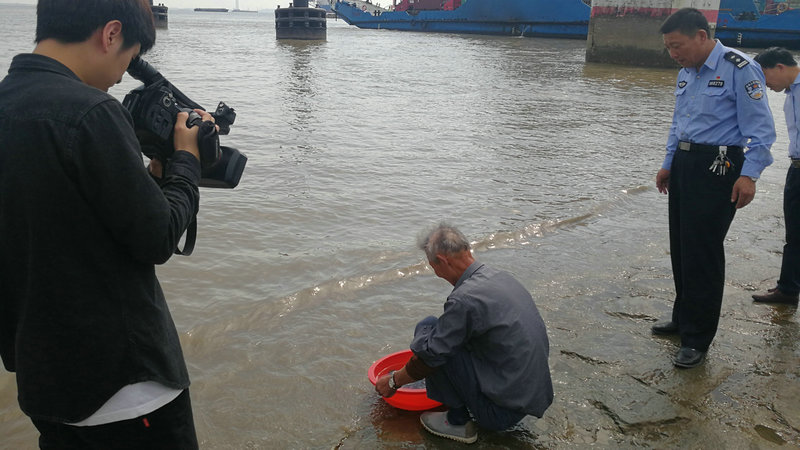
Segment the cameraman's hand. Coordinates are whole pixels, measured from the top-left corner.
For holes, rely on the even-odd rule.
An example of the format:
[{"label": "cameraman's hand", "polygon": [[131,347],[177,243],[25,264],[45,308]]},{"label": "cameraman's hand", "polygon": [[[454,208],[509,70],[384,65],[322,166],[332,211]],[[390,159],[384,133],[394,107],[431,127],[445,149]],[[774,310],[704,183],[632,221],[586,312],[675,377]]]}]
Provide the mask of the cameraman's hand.
[{"label": "cameraman's hand", "polygon": [[[174,127],[174,147],[176,151],[181,150],[186,151],[192,154],[199,160],[198,137],[198,133],[199,127],[195,127],[187,128],[186,123],[190,114],[184,112],[178,113],[176,123]],[[214,122],[214,118],[207,112],[196,108],[194,111],[201,115],[202,121],[207,121]]]}]

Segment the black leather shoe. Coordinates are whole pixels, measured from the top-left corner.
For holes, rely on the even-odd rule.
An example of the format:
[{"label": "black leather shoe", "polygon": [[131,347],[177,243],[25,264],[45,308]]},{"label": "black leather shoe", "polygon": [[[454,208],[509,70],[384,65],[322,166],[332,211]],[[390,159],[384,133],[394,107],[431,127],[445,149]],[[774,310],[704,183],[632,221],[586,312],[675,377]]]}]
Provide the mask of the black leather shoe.
[{"label": "black leather shoe", "polygon": [[777,288],[769,289],[767,294],[759,295],[752,295],[753,301],[761,303],[776,303],[785,304],[798,305],[798,299],[800,296],[797,294],[792,295],[783,293]]},{"label": "black leather shoe", "polygon": [[674,365],[681,368],[692,368],[701,364],[704,360],[706,353],[689,347],[681,347],[677,353],[674,360]]},{"label": "black leather shoe", "polygon": [[668,335],[677,334],[679,331],[678,325],[674,322],[670,321],[666,321],[654,324],[651,329],[653,334],[662,335]]}]

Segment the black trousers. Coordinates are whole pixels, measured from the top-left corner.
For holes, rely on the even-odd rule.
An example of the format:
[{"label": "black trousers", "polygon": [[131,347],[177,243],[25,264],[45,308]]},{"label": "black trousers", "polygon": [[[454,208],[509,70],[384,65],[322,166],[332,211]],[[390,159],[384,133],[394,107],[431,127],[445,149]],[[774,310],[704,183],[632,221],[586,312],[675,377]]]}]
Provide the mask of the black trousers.
[{"label": "black trousers", "polygon": [[669,186],[669,226],[671,258],[676,295],[672,316],[672,321],[678,324],[682,346],[694,348],[701,351],[707,351],[717,331],[722,302],[725,274],[724,240],[736,211],[735,204],[730,202],[733,185],[739,177],[744,159],[742,150],[730,149],[727,155],[734,165],[725,176],[719,176],[708,169],[718,155],[718,151],[688,151],[676,150],[671,168]]},{"label": "black trousers", "polygon": [[188,388],[173,401],[153,412],[137,418],[103,425],[81,427],[34,419],[33,423],[40,432],[39,445],[41,449],[131,449],[172,449],[177,450],[198,449]]},{"label": "black trousers", "polygon": [[[448,362],[426,377],[426,385],[428,397],[442,403],[448,407],[448,419],[452,424],[459,425],[467,423],[470,419],[470,413],[480,427],[495,431],[501,431],[512,427],[522,420],[527,414],[507,409],[498,405],[481,392],[480,382],[477,377],[472,361],[466,349],[462,348],[448,360]],[[415,337],[421,333],[428,334],[435,325],[438,318],[429,316],[418,323],[414,333]],[[535,389],[539,387],[532,385],[525,388]]]},{"label": "black trousers", "polygon": [[783,204],[786,232],[786,243],[784,247],[780,277],[778,281],[778,287],[781,292],[792,295],[800,293],[800,168],[789,167],[785,183]]}]

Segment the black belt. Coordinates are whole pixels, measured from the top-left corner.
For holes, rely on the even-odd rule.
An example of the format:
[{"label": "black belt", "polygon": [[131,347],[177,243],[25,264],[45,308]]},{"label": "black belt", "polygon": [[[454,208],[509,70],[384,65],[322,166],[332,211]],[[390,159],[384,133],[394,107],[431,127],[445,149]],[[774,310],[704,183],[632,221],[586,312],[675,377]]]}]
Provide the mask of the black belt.
[{"label": "black belt", "polygon": [[739,146],[710,145],[693,143],[684,141],[680,141],[678,145],[678,149],[685,151],[695,151],[714,152],[718,152],[721,150],[729,151],[727,150],[740,150],[743,148]]},{"label": "black belt", "polygon": [[800,168],[800,159],[791,158],[791,167],[794,168]]}]

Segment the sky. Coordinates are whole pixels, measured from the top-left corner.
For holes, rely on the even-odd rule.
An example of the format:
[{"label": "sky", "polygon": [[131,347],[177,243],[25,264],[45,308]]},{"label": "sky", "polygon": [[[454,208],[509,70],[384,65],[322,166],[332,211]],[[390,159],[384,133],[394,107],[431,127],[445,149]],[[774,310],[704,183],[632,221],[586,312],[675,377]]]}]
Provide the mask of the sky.
[{"label": "sky", "polygon": [[[236,0],[153,0],[157,4],[162,3],[168,7],[173,8],[219,7],[231,9],[236,8]],[[239,0],[239,8],[245,10],[268,9],[273,9],[281,3],[284,7],[288,4],[288,0]],[[11,3],[35,5],[37,0],[0,0],[0,3]]]}]

